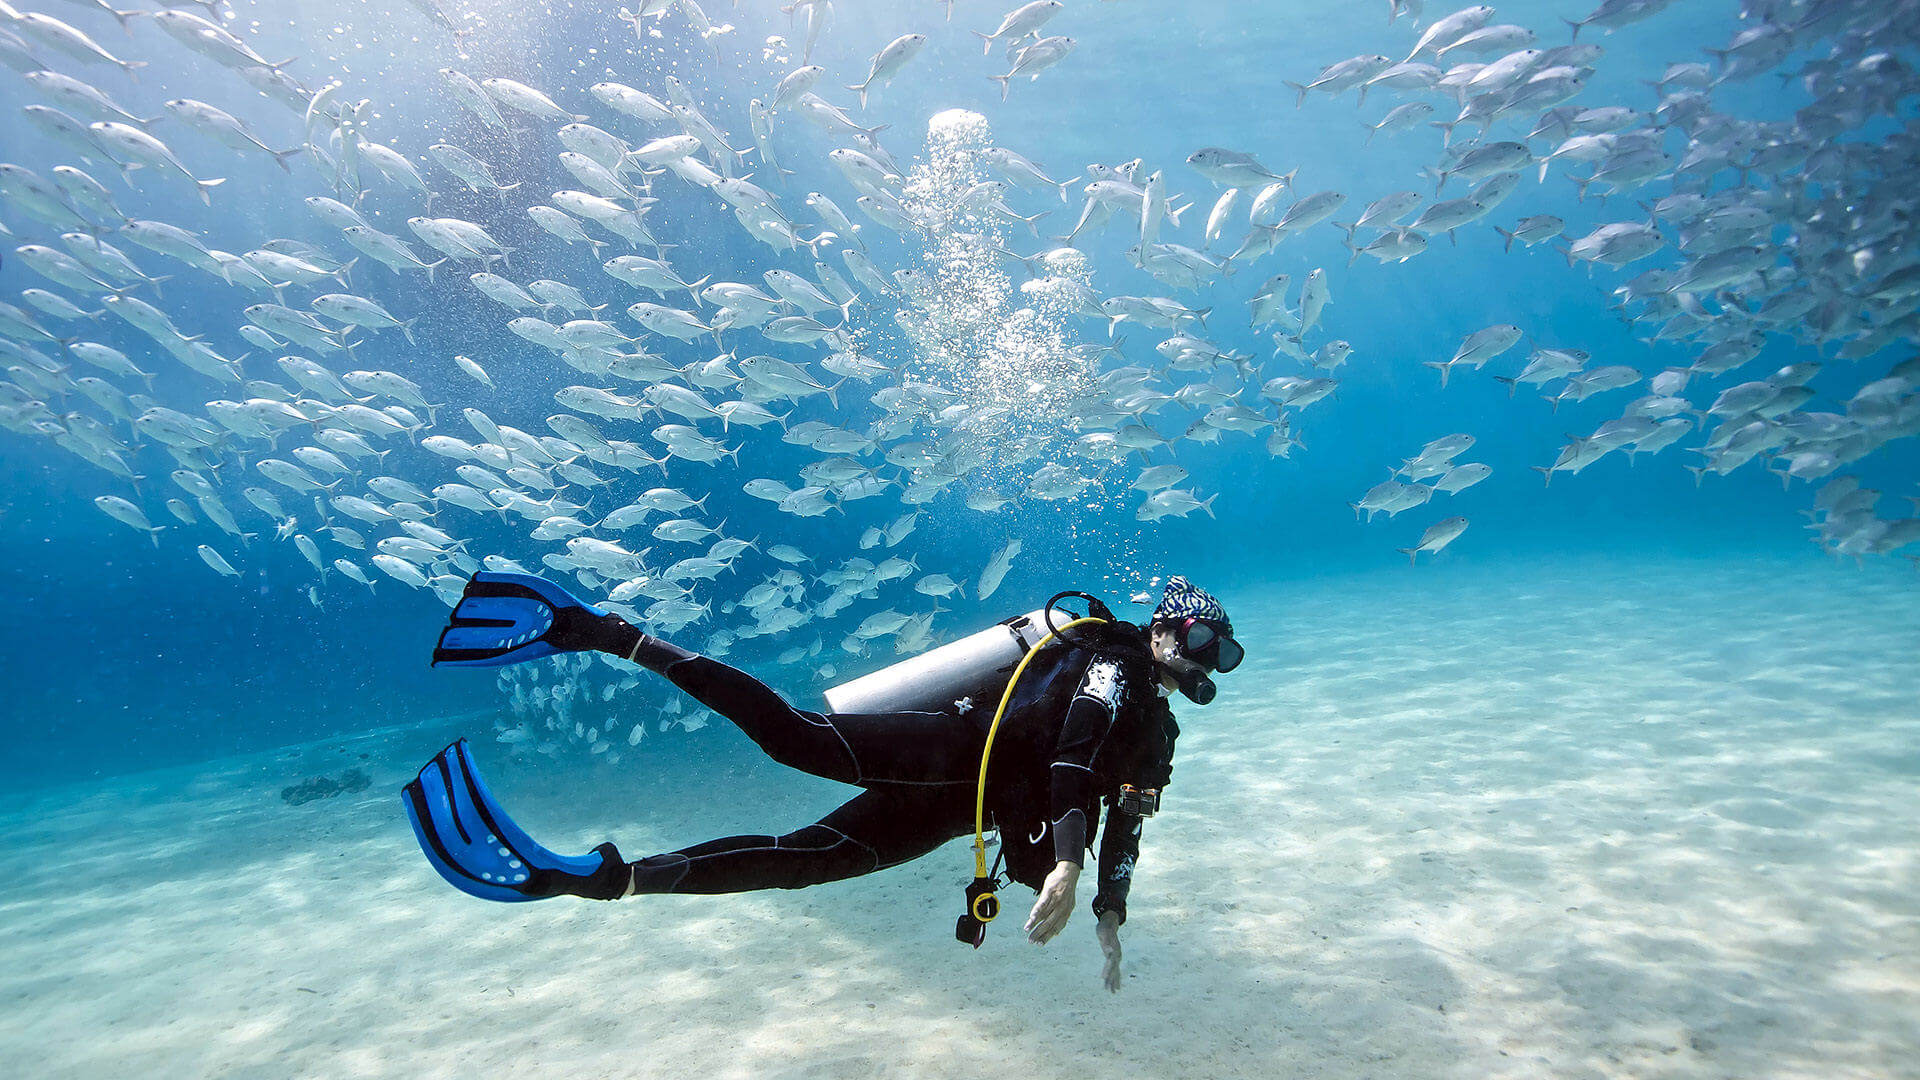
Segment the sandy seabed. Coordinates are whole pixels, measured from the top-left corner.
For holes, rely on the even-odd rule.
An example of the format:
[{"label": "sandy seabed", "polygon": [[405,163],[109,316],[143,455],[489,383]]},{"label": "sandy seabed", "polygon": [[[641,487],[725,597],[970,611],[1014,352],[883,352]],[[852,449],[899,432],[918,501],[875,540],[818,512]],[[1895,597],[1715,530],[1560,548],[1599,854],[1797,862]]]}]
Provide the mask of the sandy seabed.
[{"label": "sandy seabed", "polygon": [[[1119,995],[1104,991],[1084,880],[1073,924],[1045,950],[1025,945],[1018,928],[1032,897],[1020,887],[979,953],[951,938],[972,859],[963,842],[877,876],[795,892],[498,906],[456,894],[421,859],[394,793],[413,768],[463,728],[484,737],[485,720],[444,721],[242,759],[14,795],[0,806],[0,1060],[19,1077],[985,1077],[1920,1077],[1920,580],[1900,566],[1864,570],[1789,560],[1644,564],[1576,562],[1510,572],[1446,566],[1274,586],[1230,598],[1251,655],[1211,709],[1180,708],[1183,733],[1164,812],[1146,826]],[[651,739],[615,769],[508,759],[506,748],[475,740],[499,794],[536,836],[565,851],[614,837],[630,857],[734,832],[785,831],[823,814],[852,790],[747,759],[737,734],[708,728],[677,749]],[[373,775],[372,789],[292,808],[278,797],[286,783],[351,764]]]}]

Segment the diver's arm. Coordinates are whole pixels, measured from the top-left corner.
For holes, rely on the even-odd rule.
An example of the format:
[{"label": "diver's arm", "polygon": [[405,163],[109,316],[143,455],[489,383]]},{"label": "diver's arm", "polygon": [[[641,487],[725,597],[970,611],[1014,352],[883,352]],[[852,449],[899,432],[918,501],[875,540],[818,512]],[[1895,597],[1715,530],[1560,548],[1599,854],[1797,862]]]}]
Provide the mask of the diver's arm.
[{"label": "diver's arm", "polygon": [[1122,811],[1116,800],[1110,800],[1101,839],[1098,884],[1091,907],[1096,919],[1096,936],[1104,956],[1102,982],[1110,992],[1117,992],[1120,987],[1122,952],[1118,932],[1126,917],[1125,906],[1137,854],[1143,817]]},{"label": "diver's arm", "polygon": [[1113,723],[1121,690],[1119,665],[1097,658],[1089,667],[1067,708],[1050,771],[1051,817],[1056,863],[1044,884],[1026,926],[1031,942],[1043,945],[1061,930],[1071,915],[1078,878],[1084,864],[1088,825],[1085,808],[1093,792],[1092,762]]},{"label": "diver's arm", "polygon": [[1124,923],[1126,916],[1126,902],[1138,853],[1143,817],[1122,811],[1117,805],[1109,804],[1101,837],[1098,884],[1091,909],[1096,918],[1103,918],[1111,913],[1117,917],[1116,926]]},{"label": "diver's arm", "polygon": [[1068,707],[1050,771],[1051,816],[1056,862],[1084,865],[1088,831],[1085,809],[1093,792],[1092,761],[1112,726],[1122,692],[1122,676],[1118,664],[1098,658],[1089,667]]}]

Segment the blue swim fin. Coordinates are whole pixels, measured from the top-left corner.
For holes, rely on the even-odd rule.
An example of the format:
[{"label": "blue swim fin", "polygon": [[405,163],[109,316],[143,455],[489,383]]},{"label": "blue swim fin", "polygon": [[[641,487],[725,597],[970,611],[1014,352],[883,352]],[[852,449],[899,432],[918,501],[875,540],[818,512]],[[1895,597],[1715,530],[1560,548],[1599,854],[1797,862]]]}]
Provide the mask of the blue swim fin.
[{"label": "blue swim fin", "polygon": [[432,665],[491,667],[521,663],[564,652],[588,648],[589,619],[605,620],[609,612],[580,601],[554,583],[533,575],[479,571],[471,577],[433,652]]},{"label": "blue swim fin", "polygon": [[520,902],[567,894],[610,900],[623,895],[631,879],[631,870],[612,843],[604,843],[585,856],[561,856],[541,846],[515,824],[492,795],[474,763],[467,740],[461,738],[438,754],[403,788],[402,797],[417,838],[430,863],[451,885],[475,897],[502,902]]}]

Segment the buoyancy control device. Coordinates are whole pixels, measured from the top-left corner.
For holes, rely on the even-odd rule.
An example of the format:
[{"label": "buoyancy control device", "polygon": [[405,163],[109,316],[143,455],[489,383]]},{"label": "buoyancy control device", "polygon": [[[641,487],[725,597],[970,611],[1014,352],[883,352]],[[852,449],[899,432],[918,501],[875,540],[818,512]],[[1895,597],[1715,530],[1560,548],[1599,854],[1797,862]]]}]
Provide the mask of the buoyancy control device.
[{"label": "buoyancy control device", "polygon": [[[982,755],[977,785],[974,842],[975,875],[966,890],[966,911],[956,923],[956,938],[977,948],[983,943],[986,925],[999,915],[999,874],[988,869],[985,835],[985,789],[994,738],[1026,667],[1037,652],[1057,640],[1082,647],[1093,643],[1072,633],[1117,621],[1109,608],[1097,598],[1083,592],[1067,591],[1053,595],[1042,608],[1007,619],[972,635],[825,691],[826,704],[832,712],[949,712],[961,715],[991,704],[994,710]],[[1089,613],[1079,617],[1057,605],[1067,596],[1085,600]],[[1055,621],[1056,610],[1069,618],[1064,622]]]}]

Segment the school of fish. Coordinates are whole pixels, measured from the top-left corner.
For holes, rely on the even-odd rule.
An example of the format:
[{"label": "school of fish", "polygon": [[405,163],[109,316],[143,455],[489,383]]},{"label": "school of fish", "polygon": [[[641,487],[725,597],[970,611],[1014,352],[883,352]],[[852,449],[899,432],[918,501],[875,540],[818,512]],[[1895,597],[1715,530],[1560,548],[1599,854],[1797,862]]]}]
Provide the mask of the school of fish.
[{"label": "school of fish", "polygon": [[[1130,160],[1053,173],[963,109],[937,113],[904,161],[865,112],[923,58],[927,34],[900,35],[857,71],[829,72],[810,60],[835,15],[830,0],[786,4],[799,49],[772,37],[763,52],[785,70],[748,101],[717,101],[634,60],[628,80],[545,86],[481,70],[441,69],[442,131],[423,145],[394,145],[379,104],[263,56],[222,2],[117,12],[104,0],[64,0],[47,13],[0,2],[0,61],[19,76],[17,125],[60,147],[54,160],[0,161],[0,233],[32,284],[0,304],[0,428],[50,442],[104,473],[99,512],[166,545],[176,532],[214,574],[244,577],[255,540],[289,543],[313,569],[315,605],[340,581],[431,590],[450,603],[477,567],[568,574],[635,623],[721,656],[750,639],[820,683],[836,677],[836,654],[916,653],[943,639],[941,599],[992,597],[1023,547],[1012,538],[961,579],[918,564],[909,541],[923,517],[1124,495],[1142,524],[1214,509],[1179,461],[1241,436],[1289,458],[1305,411],[1334,395],[1353,348],[1328,330],[1340,274],[1392,272],[1472,234],[1519,257],[1542,244],[1614,281],[1615,308],[1650,342],[1684,342],[1694,362],[1657,371],[1513,324],[1488,325],[1427,364],[1434,394],[1482,373],[1555,409],[1626,389],[1640,394],[1536,469],[1576,474],[1610,454],[1692,453],[1696,480],[1753,465],[1811,487],[1809,532],[1826,551],[1854,557],[1903,553],[1920,531],[1845,468],[1920,430],[1920,279],[1907,168],[1920,137],[1902,117],[1920,84],[1903,57],[1920,35],[1920,1],[1744,0],[1737,33],[1704,62],[1677,62],[1636,102],[1591,101],[1604,32],[1660,16],[1670,0],[1610,0],[1565,28],[1503,24],[1489,5],[1430,15],[1418,0],[1389,0],[1387,53],[1342,59],[1293,86],[1297,108],[1354,93],[1376,140],[1439,130],[1439,153],[1415,187],[1383,194],[1301,189],[1281,147],[1198,147],[1183,161]],[[574,719],[571,706],[637,685],[627,670],[577,658],[499,675],[520,723],[499,738],[552,752],[575,743],[612,759],[643,735]],[[985,74],[1010,99],[1077,57],[1070,26],[1099,5],[1033,0],[982,22]],[[311,231],[296,237],[196,231],[161,219],[181,199],[237,211],[246,199],[218,175],[235,154],[273,163],[304,186]],[[1350,505],[1368,521],[1455,498],[1492,475],[1459,432],[1435,436]],[[639,47],[746,48],[694,0],[642,0],[605,12]],[[261,131],[215,102],[180,98],[152,117],[119,104],[141,67],[205,62],[209,97],[277,102],[281,123]],[[849,514],[844,545],[810,551],[778,537],[728,535],[728,511],[757,501],[795,518]],[[1554,215],[1503,219],[1500,206],[1521,182],[1565,184],[1570,201],[1599,200],[1620,219],[1573,237]],[[1812,102],[1784,122],[1749,120],[1716,105],[1715,92],[1755,79],[1799,80]],[[1102,291],[1085,244],[1114,233],[1161,296]],[[1211,298],[1248,269],[1247,326],[1273,350],[1231,349],[1212,339],[1228,313]],[[695,210],[754,256],[700,264],[682,239]],[[1289,263],[1285,241],[1308,230],[1341,230],[1348,267]],[[1437,555],[1468,528],[1465,516],[1441,515],[1400,553]],[[454,4],[413,0],[407,11],[456,39],[470,30]],[[228,295],[231,311],[168,306],[172,278]],[[1763,375],[1743,370],[1773,338],[1796,342],[1808,358]],[[538,389],[555,411],[509,402],[501,387]],[[778,446],[807,455],[799,468],[760,467]],[[110,34],[168,49],[134,59]],[[700,724],[674,701],[659,723]]]}]

